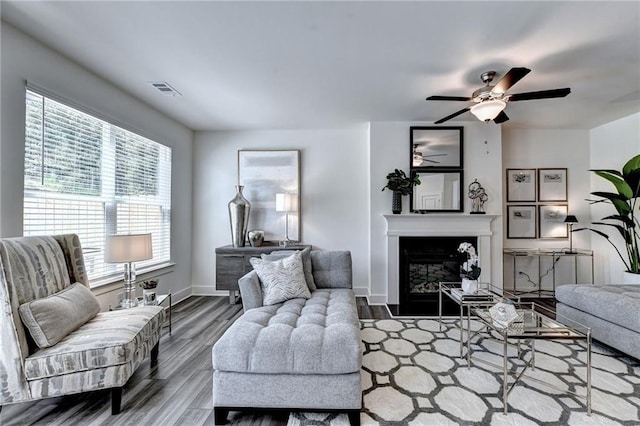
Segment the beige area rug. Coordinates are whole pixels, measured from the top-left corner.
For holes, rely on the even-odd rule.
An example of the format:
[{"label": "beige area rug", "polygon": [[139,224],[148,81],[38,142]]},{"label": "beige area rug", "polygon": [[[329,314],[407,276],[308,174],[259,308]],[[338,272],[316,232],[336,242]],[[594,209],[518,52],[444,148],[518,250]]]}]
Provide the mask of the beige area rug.
[{"label": "beige area rug", "polygon": [[[585,400],[545,386],[525,378],[518,383],[509,396],[509,414],[504,415],[501,394],[502,370],[478,363],[469,370],[464,359],[459,359],[459,331],[452,320],[446,320],[441,331],[436,319],[394,319],[390,320],[361,320],[364,351],[362,376],[363,396],[362,425],[404,425],[532,425],[640,425],[640,362],[596,343],[592,344],[592,415],[587,417]],[[586,355],[583,342],[536,341],[536,370],[528,370],[527,374],[552,383],[560,389],[572,390],[584,395],[586,391]],[[341,426],[349,424],[346,415],[301,413],[291,413],[288,425],[328,425]],[[474,356],[497,363],[501,362],[502,346],[494,340],[479,334],[473,343]],[[511,368],[517,368],[520,361],[511,361]],[[478,329],[481,325],[472,323],[472,328]]]}]

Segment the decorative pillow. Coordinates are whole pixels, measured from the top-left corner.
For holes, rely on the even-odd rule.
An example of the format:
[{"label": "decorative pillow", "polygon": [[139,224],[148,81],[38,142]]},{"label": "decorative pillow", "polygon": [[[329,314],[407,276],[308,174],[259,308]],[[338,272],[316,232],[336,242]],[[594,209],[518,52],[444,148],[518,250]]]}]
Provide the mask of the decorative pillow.
[{"label": "decorative pillow", "polygon": [[264,260],[274,261],[275,260],[279,260],[289,256],[294,253],[299,252],[302,254],[303,269],[306,282],[308,287],[310,291],[315,291],[317,288],[314,278],[313,274],[311,257],[310,253],[311,251],[311,247],[308,247],[301,251],[293,250],[288,250],[274,251],[269,254],[262,254],[261,257]]},{"label": "decorative pillow", "polygon": [[283,302],[290,299],[297,298],[302,298],[309,299],[311,295],[304,276],[302,260],[300,251],[280,260],[271,261],[265,260],[259,258],[251,258],[250,261],[261,282],[263,295],[263,306],[271,305]]},{"label": "decorative pillow", "polygon": [[60,291],[47,297],[33,300],[19,306],[19,313],[23,323],[26,326],[38,347],[42,348],[51,347],[95,316],[101,310],[98,301],[90,289],[80,283],[75,283]]}]

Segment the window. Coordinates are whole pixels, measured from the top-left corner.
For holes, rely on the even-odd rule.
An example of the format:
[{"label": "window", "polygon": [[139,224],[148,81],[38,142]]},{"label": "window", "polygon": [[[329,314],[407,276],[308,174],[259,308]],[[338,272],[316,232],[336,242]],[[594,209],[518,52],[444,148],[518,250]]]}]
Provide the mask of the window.
[{"label": "window", "polygon": [[67,233],[78,233],[82,244],[89,277],[92,282],[104,281],[113,276],[119,276],[123,266],[105,263],[103,254],[106,236],[111,234],[152,233],[153,259],[135,264],[139,270],[170,262],[171,168],[171,149],[160,144],[28,89],[26,95],[26,124],[24,194],[24,235],[37,235]]}]

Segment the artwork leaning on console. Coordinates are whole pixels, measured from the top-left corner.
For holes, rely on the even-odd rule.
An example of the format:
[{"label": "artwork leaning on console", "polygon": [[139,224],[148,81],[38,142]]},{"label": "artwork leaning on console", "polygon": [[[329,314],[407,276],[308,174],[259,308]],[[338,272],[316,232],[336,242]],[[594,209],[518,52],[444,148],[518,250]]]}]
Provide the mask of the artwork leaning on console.
[{"label": "artwork leaning on console", "polygon": [[[263,241],[279,241],[284,239],[286,230],[290,241],[295,242],[301,240],[300,166],[300,150],[238,150],[238,184],[244,186],[244,195],[251,204],[251,210],[248,227],[249,230],[257,229],[264,231]],[[293,200],[288,205],[286,212],[277,207],[276,199],[278,194],[286,194],[288,199]]]}]

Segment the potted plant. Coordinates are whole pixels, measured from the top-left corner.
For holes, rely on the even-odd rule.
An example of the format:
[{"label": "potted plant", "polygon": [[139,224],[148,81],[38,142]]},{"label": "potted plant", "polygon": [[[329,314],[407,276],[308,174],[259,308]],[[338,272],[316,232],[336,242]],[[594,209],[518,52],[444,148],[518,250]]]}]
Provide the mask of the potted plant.
[{"label": "potted plant", "polygon": [[637,214],[639,209],[638,198],[640,194],[640,155],[636,155],[623,166],[622,171],[605,169],[590,170],[597,175],[613,184],[616,192],[603,192],[599,190],[590,194],[599,198],[595,200],[590,200],[591,204],[602,203],[610,204],[615,208],[615,213],[591,224],[600,227],[609,227],[618,231],[622,238],[624,245],[624,251],[619,249],[606,232],[599,229],[589,228],[578,228],[575,232],[587,229],[605,238],[616,251],[625,266],[627,273],[632,274],[635,278],[625,276],[625,280],[630,280],[640,283],[640,222]]},{"label": "potted plant", "polygon": [[403,170],[395,169],[394,172],[387,174],[387,185],[382,190],[388,189],[393,192],[392,203],[392,210],[393,214],[399,214],[402,210],[401,196],[408,195],[412,192],[413,186],[421,184],[421,182],[417,174],[413,173],[408,177]]},{"label": "potted plant", "polygon": [[157,301],[155,288],[157,287],[158,283],[158,279],[152,279],[140,282],[139,285],[143,290],[143,305],[156,305]]}]

